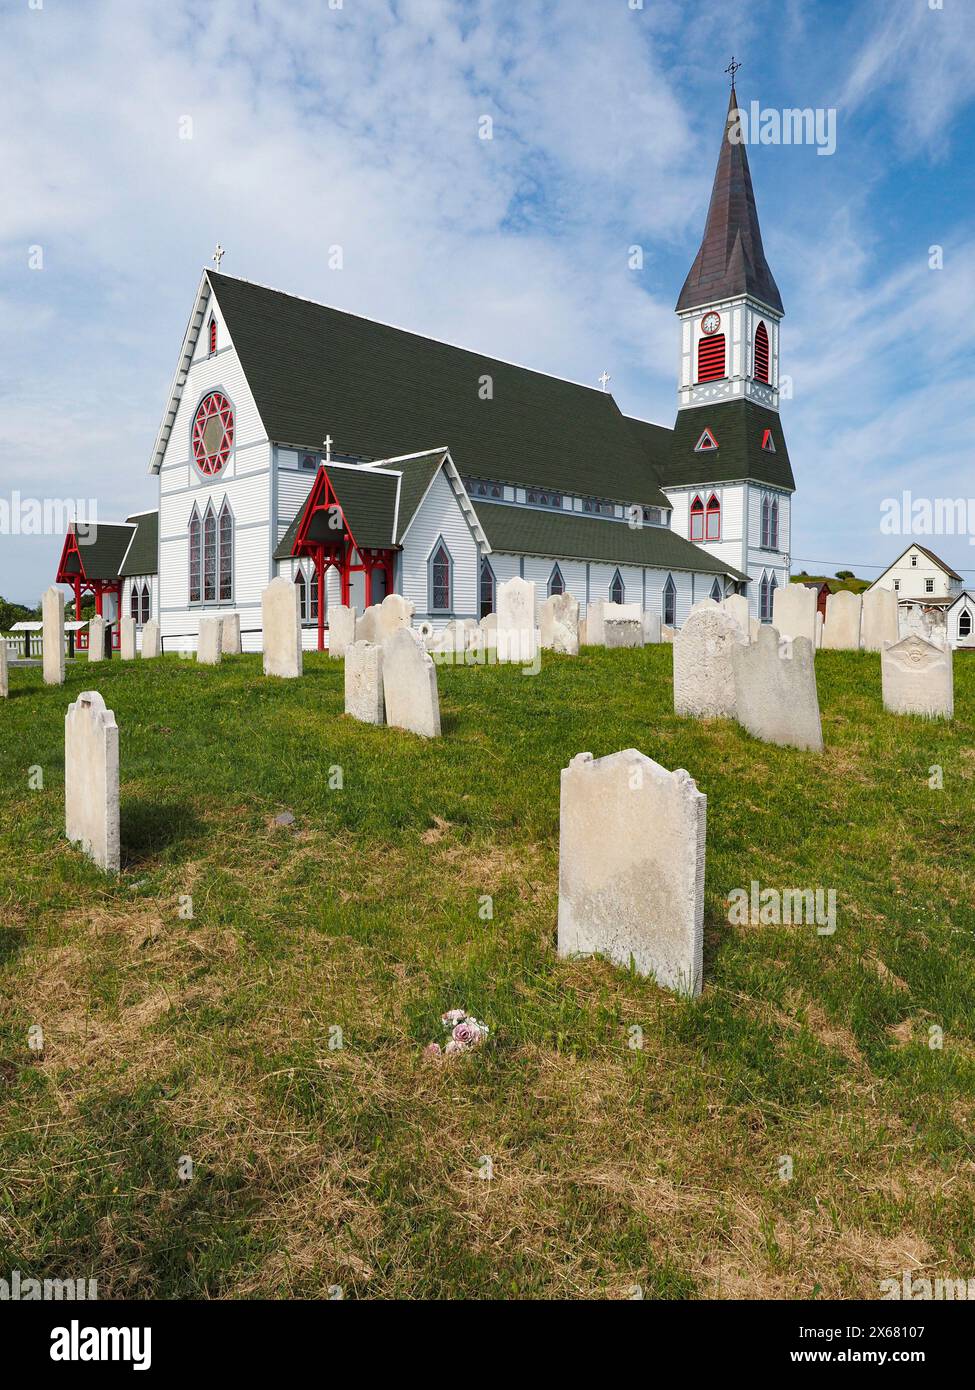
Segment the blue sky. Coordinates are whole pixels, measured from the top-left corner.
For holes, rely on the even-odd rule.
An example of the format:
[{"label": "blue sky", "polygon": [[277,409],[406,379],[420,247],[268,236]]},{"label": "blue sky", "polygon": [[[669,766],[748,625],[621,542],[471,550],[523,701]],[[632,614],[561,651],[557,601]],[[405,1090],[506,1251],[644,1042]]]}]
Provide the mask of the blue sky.
[{"label": "blue sky", "polygon": [[[147,464],[201,269],[218,239],[227,249],[223,270],[577,380],[594,382],[605,367],[624,411],[671,424],[676,404],[677,324],[672,308],[700,240],[728,96],[724,68],[737,55],[741,103],[837,109],[837,153],[823,158],[810,146],[768,145],[749,149],[766,249],[786,306],[781,365],[795,389],[781,410],[798,483],[793,532],[794,568],[874,574],[908,542],[880,533],[881,500],[909,488],[916,497],[972,497],[972,325],[975,320],[972,123],[975,100],[975,3],[960,0],[753,0],[746,8],[704,0],[575,0],[527,4],[504,0],[298,0],[287,5],[221,0],[199,3],[5,0],[0,58],[0,139],[7,195],[0,205],[0,498],[96,498],[103,521],[156,504]],[[53,577],[61,538],[0,535],[0,594],[32,603]],[[966,537],[933,537],[927,542],[975,586],[975,550]],[[343,269],[328,269],[328,247],[343,246]],[[632,244],[644,247],[643,271],[627,266]],[[929,246],[943,246],[944,269],[929,269]],[[493,140],[477,138],[482,115],[493,118]]]}]

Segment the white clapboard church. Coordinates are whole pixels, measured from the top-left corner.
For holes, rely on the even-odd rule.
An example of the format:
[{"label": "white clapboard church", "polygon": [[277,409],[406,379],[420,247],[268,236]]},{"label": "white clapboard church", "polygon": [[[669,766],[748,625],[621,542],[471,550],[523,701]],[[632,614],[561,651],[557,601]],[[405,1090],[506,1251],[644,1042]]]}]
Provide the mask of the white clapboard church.
[{"label": "white clapboard church", "polygon": [[[260,646],[260,593],[274,575],[286,575],[298,586],[306,646],[326,646],[329,605],[349,601],[360,610],[394,590],[413,600],[416,621],[479,617],[493,609],[497,584],[517,574],[535,582],[538,600],[567,589],[585,607],[596,598],[636,604],[678,627],[698,599],[746,592],[754,617],[770,619],[774,589],[788,581],[793,478],[778,412],[780,295],[764,255],[745,146],[733,139],[737,99],[733,88],[703,240],[679,297],[680,361],[677,419],[672,428],[625,416],[607,390],[578,384],[207,269],[201,276],[149,466],[158,481],[158,517],[144,514],[105,528],[98,576],[85,570],[88,546],[67,540],[58,579],[137,618],[158,617],[167,649],[194,644],[201,615],[239,612],[245,648]],[[110,552],[129,557],[113,571]]]}]

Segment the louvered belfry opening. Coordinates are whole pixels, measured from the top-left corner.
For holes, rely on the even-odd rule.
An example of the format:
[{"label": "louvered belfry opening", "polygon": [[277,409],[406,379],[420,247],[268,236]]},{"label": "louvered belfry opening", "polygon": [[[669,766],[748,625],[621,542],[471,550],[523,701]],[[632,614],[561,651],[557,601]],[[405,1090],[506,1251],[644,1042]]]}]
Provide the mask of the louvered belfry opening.
[{"label": "louvered belfry opening", "polygon": [[764,322],[760,322],[756,331],[754,350],[754,377],[757,381],[767,384],[769,383],[769,338]]},{"label": "louvered belfry opening", "polygon": [[698,348],[698,382],[718,380],[725,376],[725,334],[715,334],[701,339]]}]

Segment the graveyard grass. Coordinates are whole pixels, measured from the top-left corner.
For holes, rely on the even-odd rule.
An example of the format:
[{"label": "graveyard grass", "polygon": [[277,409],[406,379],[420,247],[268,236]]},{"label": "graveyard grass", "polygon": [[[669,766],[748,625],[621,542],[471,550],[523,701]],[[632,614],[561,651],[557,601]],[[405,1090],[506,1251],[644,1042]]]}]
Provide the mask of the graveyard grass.
[{"label": "graveyard grass", "polygon": [[[975,967],[972,801],[975,790],[975,660],[956,655],[956,720],[951,726],[884,714],[876,655],[825,651],[816,658],[826,749],[822,757],[758,743],[728,721],[697,722],[673,716],[670,646],[548,659],[535,679],[514,668],[439,669],[444,736],[434,743],[343,717],[343,663],[309,654],[302,681],[264,680],[254,655],[205,669],[190,661],[70,663],[64,688],[43,688],[39,672],[15,668],[2,709],[0,848],[0,1273],[97,1278],[99,1297],[177,1297],[626,1298],[880,1296],[880,1279],[974,1273]],[[630,746],[692,774],[708,797],[705,993],[691,1002],[600,961],[556,958],[559,770],[582,749],[602,755]],[[120,723],[123,874],[107,880],[63,839],[63,724],[67,703],[89,686],[102,693]],[[756,879],[765,887],[837,889],[838,928],[728,925],[726,895]],[[450,1007],[466,1007],[492,1029],[484,1049],[443,1063],[422,1055]],[[43,1053],[27,1046],[31,1026],[43,1027]],[[943,767],[943,790],[928,786],[932,765]],[[43,769],[43,789],[28,788],[33,765]]]}]

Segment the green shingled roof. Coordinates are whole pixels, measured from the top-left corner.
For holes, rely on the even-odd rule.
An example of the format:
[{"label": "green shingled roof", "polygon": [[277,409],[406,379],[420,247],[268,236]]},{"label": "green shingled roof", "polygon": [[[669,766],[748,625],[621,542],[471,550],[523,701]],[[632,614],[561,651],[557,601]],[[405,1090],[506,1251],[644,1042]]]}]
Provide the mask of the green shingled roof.
[{"label": "green shingled roof", "polygon": [[[132,524],[108,523],[98,523],[89,530],[83,526],[79,532],[78,543],[85,577],[89,580],[116,580],[119,576],[121,563],[134,531]],[[69,556],[65,571],[70,575],[76,573],[76,557]]]},{"label": "green shingled roof", "polygon": [[401,472],[400,496],[395,541],[400,544],[406,531],[434,478],[443,465],[447,451],[440,449],[433,452],[387,465]]},{"label": "green shingled roof", "polygon": [[[780,419],[776,412],[746,399],[680,410],[673,430],[670,458],[657,472],[662,486],[692,486],[746,479],[793,491],[795,484]],[[706,428],[710,429],[719,446],[717,450],[695,453],[695,446]],[[775,452],[762,450],[764,429],[771,429]]]},{"label": "green shingled roof", "polygon": [[546,511],[498,503],[488,503],[478,499],[472,503],[493,550],[521,554],[712,573],[729,576],[739,582],[748,582],[748,576],[664,527],[647,525],[635,529],[622,522],[594,518],[566,511]]},{"label": "green shingled roof", "polygon": [[[390,458],[435,439],[445,444],[462,475],[665,507],[669,505],[626,418],[608,393],[504,362],[212,271],[207,274],[270,439],[279,444],[315,448],[328,433],[338,453],[369,459]],[[484,378],[491,378],[492,400],[482,399]]]},{"label": "green shingled roof", "polygon": [[130,516],[126,520],[137,527],[135,533],[132,537],[119,572],[120,576],[150,575],[158,573],[158,511],[152,511]]}]

